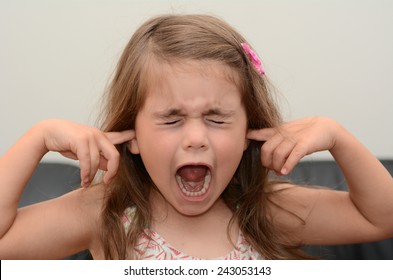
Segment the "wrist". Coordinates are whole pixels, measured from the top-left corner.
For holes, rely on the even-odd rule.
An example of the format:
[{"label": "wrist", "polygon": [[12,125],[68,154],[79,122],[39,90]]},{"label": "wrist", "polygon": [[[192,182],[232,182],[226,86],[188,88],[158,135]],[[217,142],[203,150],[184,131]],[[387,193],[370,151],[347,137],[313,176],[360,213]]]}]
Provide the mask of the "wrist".
[{"label": "wrist", "polygon": [[46,144],[46,138],[50,129],[49,120],[45,120],[38,123],[31,127],[26,134],[28,137],[32,147],[32,151],[34,151],[38,153],[41,157],[45,155],[45,154],[49,152],[49,150]]},{"label": "wrist", "polygon": [[332,155],[336,158],[338,156],[342,155],[350,150],[352,145],[354,144],[354,139],[353,137],[342,125],[335,121],[333,121],[334,123],[332,124],[333,138],[332,148],[330,149],[329,150]]}]

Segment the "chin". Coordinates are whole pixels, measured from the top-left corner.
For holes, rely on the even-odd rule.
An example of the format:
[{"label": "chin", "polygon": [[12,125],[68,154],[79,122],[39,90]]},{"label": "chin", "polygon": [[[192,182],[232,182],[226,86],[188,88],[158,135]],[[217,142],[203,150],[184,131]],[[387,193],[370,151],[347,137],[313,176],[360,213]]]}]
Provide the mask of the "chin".
[{"label": "chin", "polygon": [[184,216],[194,217],[202,215],[209,211],[213,206],[215,204],[211,205],[210,204],[194,203],[196,204],[178,205],[177,206],[173,205],[171,206],[180,214]]},{"label": "chin", "polygon": [[199,208],[200,209],[176,209],[176,211],[180,214],[184,216],[191,217],[195,217],[200,216],[206,213],[209,210],[203,210]]}]

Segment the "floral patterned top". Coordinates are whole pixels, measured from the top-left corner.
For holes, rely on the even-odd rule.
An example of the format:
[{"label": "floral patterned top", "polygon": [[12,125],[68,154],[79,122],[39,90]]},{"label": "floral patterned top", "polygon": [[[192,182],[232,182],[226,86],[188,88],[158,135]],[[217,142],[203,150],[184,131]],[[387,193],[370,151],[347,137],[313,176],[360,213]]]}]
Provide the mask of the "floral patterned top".
[{"label": "floral patterned top", "polygon": [[[150,260],[200,260],[201,258],[194,257],[186,254],[178,250],[169,244],[166,240],[153,230],[146,228],[144,232],[141,235],[137,243],[135,250],[139,259]],[[240,233],[238,241],[234,249],[226,255],[216,259],[229,260],[249,260],[264,259],[245,239],[244,236]],[[123,220],[123,224],[127,232],[134,212],[133,208],[127,208],[124,213]]]}]

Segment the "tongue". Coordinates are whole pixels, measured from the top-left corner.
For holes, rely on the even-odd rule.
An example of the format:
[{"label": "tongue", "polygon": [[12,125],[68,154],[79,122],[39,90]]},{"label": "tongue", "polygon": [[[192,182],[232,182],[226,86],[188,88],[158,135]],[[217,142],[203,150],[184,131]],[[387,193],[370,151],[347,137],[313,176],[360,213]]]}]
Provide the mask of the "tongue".
[{"label": "tongue", "polygon": [[181,178],[183,185],[188,191],[195,192],[200,191],[203,187],[204,182],[207,171],[207,167],[203,166],[186,166],[181,168],[178,172],[178,174]]},{"label": "tongue", "polygon": [[187,181],[191,181],[196,182],[204,180],[205,175],[206,177],[207,167],[203,166],[184,166],[186,167],[182,167],[178,172],[178,173],[182,178],[183,180]]}]

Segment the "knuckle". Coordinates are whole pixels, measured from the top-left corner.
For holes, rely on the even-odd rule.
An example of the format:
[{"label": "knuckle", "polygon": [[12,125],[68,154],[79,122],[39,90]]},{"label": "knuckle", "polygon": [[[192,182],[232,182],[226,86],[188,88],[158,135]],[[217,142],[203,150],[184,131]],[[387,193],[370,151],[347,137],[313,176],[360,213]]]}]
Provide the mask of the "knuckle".
[{"label": "knuckle", "polygon": [[263,166],[269,166],[271,163],[271,158],[266,156],[262,157],[261,156],[261,161]]},{"label": "knuckle", "polygon": [[266,143],[265,144],[261,146],[261,154],[263,155],[270,154],[272,149],[271,146]]},{"label": "knuckle", "polygon": [[113,152],[112,151],[109,157],[108,156],[108,160],[115,161],[119,161],[120,157],[120,154],[115,148]]},{"label": "knuckle", "polygon": [[295,155],[299,155],[303,156],[306,155],[307,151],[307,145],[302,142],[300,143],[299,143],[294,147],[293,152]]},{"label": "knuckle", "polygon": [[118,150],[116,148],[114,151],[114,156],[117,160],[118,159],[120,158],[120,154]]},{"label": "knuckle", "polygon": [[275,149],[274,154],[274,158],[275,158],[279,159],[284,158],[286,157],[288,153],[287,150],[283,147],[277,147],[279,148]]},{"label": "knuckle", "polygon": [[88,150],[80,150],[77,154],[78,158],[81,159],[86,162],[90,162],[90,154]]},{"label": "knuckle", "polygon": [[89,143],[91,138],[89,133],[81,133],[77,135],[76,138],[79,144],[80,143],[85,145],[89,145],[87,144]]}]

